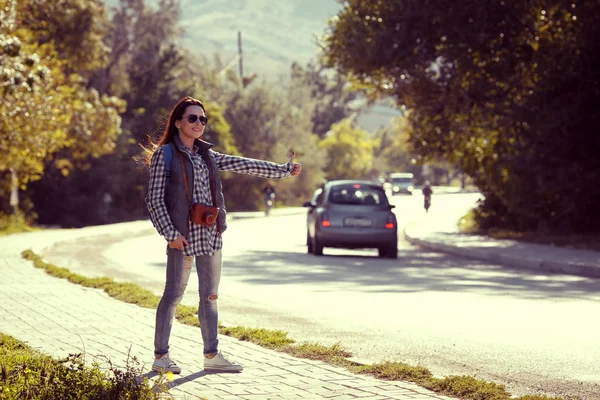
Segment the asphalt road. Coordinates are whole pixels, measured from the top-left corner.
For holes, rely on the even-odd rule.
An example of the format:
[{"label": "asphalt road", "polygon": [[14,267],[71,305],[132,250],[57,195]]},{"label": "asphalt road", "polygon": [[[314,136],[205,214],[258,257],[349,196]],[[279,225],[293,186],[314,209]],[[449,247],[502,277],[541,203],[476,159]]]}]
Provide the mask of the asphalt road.
[{"label": "asphalt road", "polygon": [[[285,330],[293,339],[330,345],[339,342],[357,358],[370,361],[394,360],[427,367],[437,376],[466,374],[504,384],[513,395],[542,394],[561,396],[570,399],[600,399],[600,323],[597,317],[600,306],[600,280],[564,275],[549,275],[506,267],[423,250],[400,241],[398,260],[378,259],[376,250],[347,250],[326,248],[322,257],[306,254],[304,215],[232,220],[225,235],[224,264],[219,300],[220,320],[226,324]],[[149,221],[116,225],[112,233],[61,242],[45,250],[42,255],[50,261],[87,276],[107,275],[119,280],[136,282],[160,295],[164,284],[165,243],[154,231]],[[400,226],[410,222],[449,224],[472,206],[478,196],[470,194],[434,195],[431,212],[427,216],[422,209],[422,195],[393,197]],[[193,273],[183,303],[197,305],[197,281]]]}]

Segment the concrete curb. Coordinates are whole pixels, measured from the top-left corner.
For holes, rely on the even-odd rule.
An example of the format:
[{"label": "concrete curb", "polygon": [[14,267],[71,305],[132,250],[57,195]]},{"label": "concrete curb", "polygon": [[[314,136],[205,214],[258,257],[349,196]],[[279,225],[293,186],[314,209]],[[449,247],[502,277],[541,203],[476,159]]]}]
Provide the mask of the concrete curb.
[{"label": "concrete curb", "polygon": [[496,249],[484,250],[458,246],[447,243],[419,238],[409,232],[409,228],[405,228],[404,233],[405,239],[410,243],[428,249],[440,252],[452,254],[468,258],[488,261],[518,268],[545,271],[543,272],[560,273],[591,278],[600,278],[600,268],[598,265],[576,262],[565,262],[541,258],[529,258],[521,257],[502,252]]}]

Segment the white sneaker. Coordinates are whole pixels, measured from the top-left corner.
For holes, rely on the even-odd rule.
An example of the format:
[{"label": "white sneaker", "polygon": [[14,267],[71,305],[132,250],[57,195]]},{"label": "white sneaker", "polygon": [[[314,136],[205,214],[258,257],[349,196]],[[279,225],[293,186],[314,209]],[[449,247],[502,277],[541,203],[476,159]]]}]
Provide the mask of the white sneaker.
[{"label": "white sneaker", "polygon": [[174,374],[181,374],[181,369],[170,357],[169,353],[166,354],[162,355],[159,359],[155,359],[152,366],[152,370],[157,372],[164,373],[170,372]]},{"label": "white sneaker", "polygon": [[243,366],[238,364],[233,363],[226,359],[220,351],[212,358],[204,357],[204,371],[221,372],[240,372],[243,370]]}]

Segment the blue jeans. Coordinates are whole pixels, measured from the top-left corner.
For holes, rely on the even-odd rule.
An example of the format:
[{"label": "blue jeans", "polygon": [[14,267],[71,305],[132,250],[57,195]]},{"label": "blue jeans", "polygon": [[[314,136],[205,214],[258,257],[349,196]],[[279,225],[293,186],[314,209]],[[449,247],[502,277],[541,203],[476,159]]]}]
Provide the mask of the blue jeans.
[{"label": "blue jeans", "polygon": [[[186,289],[194,259],[192,256],[184,256],[180,250],[168,248],[167,255],[166,283],[163,295],[157,308],[154,347],[155,347],[155,355],[160,356],[169,352],[169,340],[175,309],[182,299]],[[222,252],[218,251],[212,256],[195,256],[197,274],[199,281],[199,299],[198,315],[204,346],[204,354],[213,354],[218,352],[218,312],[217,308],[218,288],[220,280],[222,263]]]}]

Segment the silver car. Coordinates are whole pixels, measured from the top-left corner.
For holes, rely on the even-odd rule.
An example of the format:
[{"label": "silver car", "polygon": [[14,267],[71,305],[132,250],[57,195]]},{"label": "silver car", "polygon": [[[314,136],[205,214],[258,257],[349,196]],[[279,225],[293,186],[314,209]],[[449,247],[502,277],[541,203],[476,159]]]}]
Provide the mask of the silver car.
[{"label": "silver car", "polygon": [[391,173],[390,177],[392,189],[392,195],[401,194],[407,194],[412,195],[414,188],[414,182],[413,184],[414,175],[411,173]]},{"label": "silver car", "polygon": [[338,180],[327,182],[324,187],[316,190],[311,201],[303,204],[308,207],[307,222],[307,242],[308,252],[317,255],[323,255],[323,247],[350,248],[377,248],[380,257],[397,258],[397,222],[395,214],[391,211],[395,206],[390,205],[382,185],[376,182],[353,180]]}]

